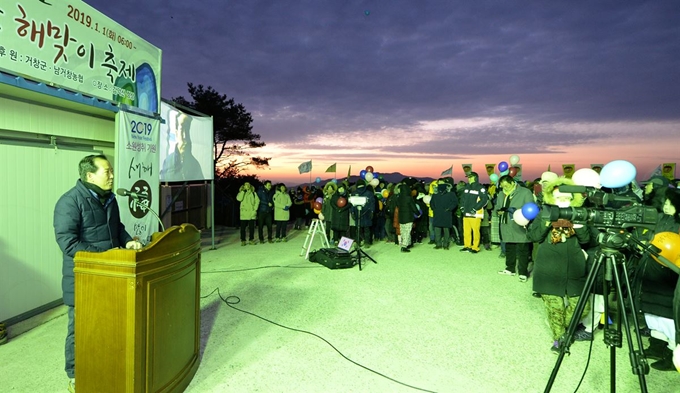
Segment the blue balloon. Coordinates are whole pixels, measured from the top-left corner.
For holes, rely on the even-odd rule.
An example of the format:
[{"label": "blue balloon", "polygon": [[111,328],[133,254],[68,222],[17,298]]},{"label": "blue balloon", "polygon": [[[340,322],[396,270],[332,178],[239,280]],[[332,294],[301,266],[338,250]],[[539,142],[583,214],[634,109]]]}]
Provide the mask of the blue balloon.
[{"label": "blue balloon", "polygon": [[526,219],[531,220],[538,216],[540,210],[536,203],[530,202],[528,202],[522,206],[522,214]]},{"label": "blue balloon", "polygon": [[505,161],[500,161],[498,165],[498,169],[500,172],[504,172],[504,171],[508,170],[509,166],[509,164]]},{"label": "blue balloon", "polygon": [[612,188],[618,188],[630,184],[635,179],[637,172],[635,166],[631,163],[625,160],[616,160],[610,162],[603,167],[600,173],[600,182],[603,187]]},{"label": "blue balloon", "polygon": [[331,179],[331,182],[335,184],[337,184],[337,179],[333,178],[335,179]]},{"label": "blue balloon", "polygon": [[317,177],[315,181],[316,183],[320,183],[321,182],[321,178],[319,177]]},{"label": "blue balloon", "polygon": [[365,176],[367,172],[366,170],[361,170],[360,173],[360,177],[361,179],[365,179]]}]

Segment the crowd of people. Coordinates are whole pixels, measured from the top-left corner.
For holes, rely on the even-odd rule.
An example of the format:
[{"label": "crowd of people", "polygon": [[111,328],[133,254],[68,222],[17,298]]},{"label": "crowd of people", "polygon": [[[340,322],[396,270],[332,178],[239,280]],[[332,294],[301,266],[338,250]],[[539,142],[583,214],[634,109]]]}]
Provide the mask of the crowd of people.
[{"label": "crowd of people", "polygon": [[[650,367],[663,371],[680,370],[680,283],[678,277],[680,255],[666,265],[649,252],[648,244],[680,251],[680,244],[661,244],[657,235],[670,233],[680,243],[680,190],[664,176],[652,176],[641,189],[634,181],[623,187],[607,190],[614,201],[605,207],[590,200],[590,193],[567,192],[560,187],[574,184],[571,179],[547,171],[532,182],[521,182],[510,176],[502,176],[495,184],[481,184],[478,173],[466,172],[466,181],[454,182],[450,176],[426,183],[408,176],[395,185],[358,179],[355,183],[331,181],[322,188],[311,185],[290,190],[284,185],[265,181],[258,189],[246,182],[239,188],[241,245],[286,242],[289,223],[298,231],[308,227],[313,219],[324,220],[328,238],[336,244],[345,235],[367,248],[377,241],[397,244],[401,252],[409,253],[414,245],[427,243],[437,250],[449,250],[452,244],[460,245],[460,252],[474,254],[497,247],[506,265],[498,274],[518,277],[520,283],[526,283],[531,274],[534,296],[543,299],[553,341],[551,351],[561,352],[567,343],[565,333],[575,316],[582,325],[571,338],[580,341],[591,340],[600,321],[607,325],[610,316],[601,316],[607,294],[603,285],[593,286],[587,295],[590,300],[576,316],[588,275],[602,260],[602,243],[611,248],[599,223],[562,215],[560,208],[573,212],[584,207],[610,209],[608,214],[632,206],[643,206],[655,213],[653,223],[613,229],[635,240],[636,247],[618,247],[625,258],[626,286],[619,295],[633,299],[637,309],[630,311],[642,334],[650,337],[644,356],[656,360]],[[118,204],[113,193],[113,167],[104,155],[90,155],[81,160],[78,167],[80,179],[56,202],[53,221],[56,241],[63,254],[63,299],[68,308],[68,326],[65,344],[65,366],[69,391],[75,392],[75,300],[73,259],[77,251],[104,251],[115,248],[142,249],[142,244],[130,235],[120,219]],[[542,205],[540,213],[528,220],[520,214],[530,202]],[[7,341],[5,326],[0,324],[0,345]],[[256,225],[259,241],[255,240]]]},{"label": "crowd of people", "polygon": [[[282,183],[274,186],[267,180],[257,189],[245,182],[236,197],[241,204],[241,246],[287,241],[286,229],[291,221],[295,231],[308,228],[314,218],[324,221],[327,236],[332,244],[337,244],[343,236],[351,237],[365,249],[379,241],[396,244],[401,252],[409,253],[416,244],[431,245],[434,249],[445,251],[457,245],[460,252],[476,254],[483,250],[496,250],[505,263],[499,274],[517,278],[521,284],[532,278],[533,296],[542,299],[552,335],[552,351],[558,353],[565,344],[565,334],[573,316],[581,322],[571,341],[591,341],[596,329],[611,322],[609,316],[603,316],[605,298],[599,277],[580,315],[574,316],[589,273],[601,248],[598,238],[603,228],[588,222],[578,222],[551,216],[547,208],[541,208],[542,214],[527,222],[518,222],[515,213],[528,203],[558,207],[620,209],[630,205],[651,206],[659,213],[656,228],[643,227],[630,229],[633,236],[648,244],[658,232],[680,232],[680,191],[663,176],[653,176],[642,189],[634,181],[626,187],[604,190],[616,196],[614,208],[595,205],[582,193],[560,192],[560,186],[575,184],[570,178],[547,172],[533,181],[521,182],[506,174],[492,184],[481,184],[478,173],[468,172],[465,181],[456,182],[449,176],[426,183],[409,176],[396,184],[381,181],[376,186],[362,179],[352,183],[332,180],[320,188],[314,184],[289,190]],[[680,314],[680,287],[677,274],[645,254],[622,249],[631,278],[631,288],[625,288],[625,295],[635,298],[641,335],[650,336],[650,346],[644,350],[647,359],[653,359],[652,368],[665,371],[675,370],[672,359],[680,324],[675,322]],[[259,242],[254,238],[256,225],[258,229]],[[350,200],[361,201],[360,206],[353,205]],[[276,234],[272,230],[273,221],[276,225]]]}]

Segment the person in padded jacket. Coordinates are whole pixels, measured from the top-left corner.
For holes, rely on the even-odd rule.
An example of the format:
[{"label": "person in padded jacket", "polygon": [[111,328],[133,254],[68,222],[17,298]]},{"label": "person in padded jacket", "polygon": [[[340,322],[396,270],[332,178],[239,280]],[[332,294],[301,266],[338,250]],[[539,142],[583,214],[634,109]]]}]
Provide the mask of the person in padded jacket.
[{"label": "person in padded jacket", "polygon": [[114,195],[111,191],[113,187],[113,169],[105,155],[89,155],[81,160],[79,164],[80,179],[76,181],[76,185],[59,198],[54,209],[53,224],[57,243],[63,253],[62,280],[63,301],[68,308],[68,327],[65,345],[65,371],[70,379],[68,387],[74,391],[75,381],[75,301],[74,257],[78,251],[101,252],[116,248],[139,249],[143,246],[130,236],[120,219],[118,205]]},{"label": "person in padded jacket", "polygon": [[[581,247],[590,241],[590,231],[588,227],[565,219],[550,220],[550,209],[543,207],[541,214],[533,220],[529,227],[529,236],[532,241],[539,243],[533,274],[533,290],[540,293],[545,307],[553,340],[552,351],[558,353],[562,344],[561,340],[573,316],[580,319],[590,311],[588,302],[581,315],[574,316],[575,309],[586,282],[588,271],[585,253]],[[581,194],[564,193],[559,191],[559,185],[574,185],[573,180],[564,177],[560,177],[543,186],[543,199],[546,204],[563,208],[583,206],[584,199]]]},{"label": "person in padded jacket", "polygon": [[466,252],[477,253],[481,249],[479,248],[481,237],[480,228],[483,215],[483,209],[486,205],[488,201],[488,196],[486,188],[479,182],[479,175],[475,172],[467,172],[468,183],[463,190],[459,206],[463,220],[463,229],[464,247],[459,251]]}]

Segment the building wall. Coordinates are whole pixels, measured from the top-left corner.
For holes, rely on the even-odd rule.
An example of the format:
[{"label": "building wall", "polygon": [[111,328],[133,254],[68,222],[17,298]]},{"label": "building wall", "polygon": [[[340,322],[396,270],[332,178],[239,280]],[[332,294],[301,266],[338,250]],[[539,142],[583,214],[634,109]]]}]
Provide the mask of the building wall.
[{"label": "building wall", "polygon": [[[77,164],[87,154],[104,153],[113,159],[114,124],[113,119],[108,120],[68,110],[43,106],[39,104],[0,97],[0,170],[3,185],[0,189],[0,302],[0,322],[25,314],[61,299],[61,253],[55,241],[52,223],[54,205],[59,197],[76,183],[78,176]],[[49,144],[50,136],[56,136],[56,147]]]},{"label": "building wall", "polygon": [[115,135],[113,125],[113,119],[104,119],[58,108],[42,106],[36,103],[13,100],[9,98],[0,97],[0,130],[9,130],[66,137],[75,137],[87,140],[113,143]]}]

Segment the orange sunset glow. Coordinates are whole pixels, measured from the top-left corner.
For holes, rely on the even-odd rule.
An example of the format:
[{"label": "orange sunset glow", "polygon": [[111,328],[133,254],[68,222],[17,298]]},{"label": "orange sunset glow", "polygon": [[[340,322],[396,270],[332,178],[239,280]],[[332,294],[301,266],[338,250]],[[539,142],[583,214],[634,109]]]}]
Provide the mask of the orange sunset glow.
[{"label": "orange sunset glow", "polygon": [[[439,178],[442,172],[453,165],[453,179],[463,180],[462,164],[473,164],[473,170],[482,175],[482,181],[488,181],[484,164],[496,164],[509,160],[509,155],[519,155],[523,180],[533,180],[549,167],[553,171],[562,175],[562,164],[574,164],[576,169],[590,168],[591,164],[605,164],[614,160],[626,160],[634,164],[637,170],[637,181],[645,181],[660,164],[667,162],[677,162],[679,158],[680,134],[676,133],[679,123],[654,123],[568,124],[550,125],[566,135],[570,133],[577,135],[579,130],[604,135],[586,143],[537,146],[530,146],[532,135],[528,133],[506,142],[507,148],[506,153],[482,154],[465,154],[465,146],[450,143],[450,154],[418,152],[416,148],[426,140],[437,140],[443,133],[454,136],[463,128],[468,129],[494,120],[490,119],[485,121],[427,123],[418,130],[399,130],[401,144],[393,145],[386,134],[395,135],[395,130],[376,130],[368,133],[373,139],[386,141],[384,146],[353,146],[352,142],[367,133],[347,133],[341,138],[311,138],[310,143],[289,144],[281,143],[269,144],[257,153],[272,158],[268,169],[251,169],[245,174],[255,174],[262,180],[266,179],[291,185],[313,182],[318,176],[323,180],[346,177],[351,164],[352,175],[358,175],[360,170],[371,164],[378,173],[399,172],[407,176]],[[299,174],[298,165],[312,159],[312,173]],[[488,143],[490,150],[505,150],[498,146],[498,140]],[[326,168],[337,162],[337,173],[325,173]],[[484,143],[480,140],[479,144],[483,149]],[[414,144],[410,149],[408,142]],[[395,147],[402,150],[396,152]]]}]

